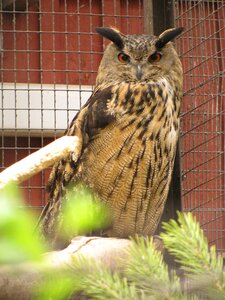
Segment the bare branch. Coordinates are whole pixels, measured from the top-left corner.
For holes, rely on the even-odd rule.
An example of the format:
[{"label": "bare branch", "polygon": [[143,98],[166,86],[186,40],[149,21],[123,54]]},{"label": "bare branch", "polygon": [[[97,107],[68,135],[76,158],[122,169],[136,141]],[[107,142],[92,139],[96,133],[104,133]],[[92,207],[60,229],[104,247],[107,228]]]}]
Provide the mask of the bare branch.
[{"label": "bare branch", "polygon": [[2,188],[10,182],[13,182],[18,184],[28,179],[34,175],[45,169],[61,159],[67,157],[71,151],[78,155],[74,155],[78,157],[80,152],[80,144],[78,136],[64,136],[51,143],[44,147],[21,160],[17,162],[0,173],[0,188]]},{"label": "bare branch", "polygon": [[[121,268],[121,259],[126,259],[126,253],[124,250],[128,248],[131,243],[131,240],[111,238],[89,237],[78,237],[73,239],[70,245],[66,248],[60,251],[55,251],[44,254],[44,263],[28,263],[19,265],[5,266],[0,267],[0,299],[8,300],[15,299],[20,300],[29,299],[33,299],[32,293],[34,289],[38,289],[39,284],[44,283],[46,266],[53,273],[57,273],[61,270],[74,270],[74,259],[77,255],[81,255],[87,258],[94,258],[97,262],[101,262],[107,265],[112,270],[117,270]],[[75,296],[71,299],[80,299],[79,296]]]}]

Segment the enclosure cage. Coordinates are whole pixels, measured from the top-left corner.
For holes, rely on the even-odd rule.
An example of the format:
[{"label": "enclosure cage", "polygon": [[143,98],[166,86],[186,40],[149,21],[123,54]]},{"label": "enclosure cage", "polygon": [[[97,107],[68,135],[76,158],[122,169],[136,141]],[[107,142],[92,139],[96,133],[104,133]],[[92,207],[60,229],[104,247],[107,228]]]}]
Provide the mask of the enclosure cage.
[{"label": "enclosure cage", "polygon": [[[173,179],[164,218],[175,216],[175,210],[180,208],[185,211],[190,211],[195,214],[205,232],[210,244],[215,244],[219,252],[225,253],[225,197],[224,193],[225,177],[224,169],[225,151],[224,129],[225,131],[225,70],[225,2],[216,0],[179,0],[175,1],[157,0],[48,0],[2,0],[0,9],[1,81],[0,97],[1,163],[1,170],[61,136],[73,117],[91,94],[94,85],[98,67],[106,42],[96,34],[95,28],[102,26],[114,26],[126,34],[149,33],[158,34],[165,29],[174,26],[182,26],[186,30],[175,43],[184,68],[184,94],[181,115],[180,149],[177,154]],[[50,170],[46,170],[20,185],[25,197],[24,209],[30,209],[38,215],[47,200],[45,188]]]}]

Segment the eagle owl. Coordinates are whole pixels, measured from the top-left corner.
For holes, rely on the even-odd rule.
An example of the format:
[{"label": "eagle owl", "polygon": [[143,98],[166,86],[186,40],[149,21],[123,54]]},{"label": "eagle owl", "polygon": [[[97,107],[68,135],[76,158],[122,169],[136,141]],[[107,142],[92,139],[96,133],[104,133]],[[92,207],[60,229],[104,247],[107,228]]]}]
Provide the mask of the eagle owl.
[{"label": "eagle owl", "polygon": [[59,220],[63,198],[69,183],[75,184],[80,183],[90,188],[96,196],[108,206],[112,213],[112,225],[107,231],[107,235],[113,237],[127,237],[135,234],[146,235],[154,234],[163,211],[165,202],[168,194],[176,151],[180,123],[179,119],[180,105],[182,94],[182,67],[177,54],[171,41],[181,33],[184,28],[176,28],[168,29],[158,36],[140,35],[126,35],[112,28],[97,28],[96,31],[102,36],[111,41],[105,50],[100,64],[96,81],[96,86],[90,98],[73,120],[65,134],[78,136],[80,143],[80,152],[78,156],[73,153],[55,165],[50,176],[48,187],[50,194],[50,199],[43,212],[40,224],[42,232],[53,245],[57,240],[56,224]]}]

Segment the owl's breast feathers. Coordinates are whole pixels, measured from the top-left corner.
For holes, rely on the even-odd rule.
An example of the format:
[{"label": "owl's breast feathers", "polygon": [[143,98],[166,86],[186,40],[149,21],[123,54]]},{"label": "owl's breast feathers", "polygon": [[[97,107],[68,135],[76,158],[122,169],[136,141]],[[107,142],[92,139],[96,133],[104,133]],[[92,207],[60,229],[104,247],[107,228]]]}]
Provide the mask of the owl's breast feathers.
[{"label": "owl's breast feathers", "polygon": [[[66,133],[68,135],[78,135],[82,142],[79,160],[74,164],[73,155],[58,163],[53,169],[49,182],[50,198],[50,207],[56,206],[57,200],[61,204],[63,191],[69,182],[81,182],[90,187],[97,196],[111,208],[113,216],[113,222],[110,235],[124,237],[137,233],[146,234],[154,233],[163,209],[168,192],[176,150],[179,126],[180,93],[169,80],[163,78],[157,82],[143,83],[122,83],[112,86],[98,88],[74,119]],[[49,217],[45,217],[46,223]]]}]

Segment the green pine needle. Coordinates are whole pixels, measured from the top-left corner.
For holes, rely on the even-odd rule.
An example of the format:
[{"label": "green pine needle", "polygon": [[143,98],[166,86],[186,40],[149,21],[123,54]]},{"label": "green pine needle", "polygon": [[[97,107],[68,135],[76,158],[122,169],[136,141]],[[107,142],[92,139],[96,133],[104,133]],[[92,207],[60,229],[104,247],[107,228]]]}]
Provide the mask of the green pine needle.
[{"label": "green pine needle", "polygon": [[125,265],[125,273],[130,281],[134,282],[137,287],[144,292],[147,298],[152,297],[155,299],[183,299],[179,280],[174,271],[169,275],[168,266],[163,262],[163,257],[161,252],[156,250],[152,237],[144,239],[141,237],[136,237],[132,242],[131,246],[128,250],[128,257],[127,262]]},{"label": "green pine needle", "polygon": [[168,283],[169,279],[168,268],[163,261],[163,257],[161,253],[155,249],[154,245],[153,238],[146,238],[146,240],[140,237],[136,237],[136,239],[132,240],[132,244],[128,251],[128,259],[126,265],[126,274],[128,274],[131,279],[135,279],[143,283],[148,280],[148,278],[163,280],[164,283]]},{"label": "green pine needle", "polygon": [[163,229],[166,231],[160,235],[166,247],[170,253],[176,256],[176,260],[181,264],[184,270],[193,274],[198,274],[208,272],[221,272],[223,267],[222,257],[217,257],[215,248],[213,245],[209,250],[207,240],[204,236],[203,230],[201,229],[199,224],[194,216],[190,213],[185,214],[178,212],[178,222],[172,220],[167,223],[163,223]]},{"label": "green pine needle", "polygon": [[74,259],[74,266],[75,274],[79,274],[80,286],[82,291],[93,299],[103,300],[107,299],[118,300],[124,299],[125,300],[136,299],[140,299],[134,284],[130,284],[125,277],[120,276],[119,274],[115,272],[113,273],[109,270],[102,264],[98,263],[93,260],[89,259],[79,256]]},{"label": "green pine needle", "polygon": [[178,212],[178,221],[173,220],[163,224],[165,232],[160,234],[165,246],[170,253],[175,256],[177,262],[181,263],[181,267],[185,272],[186,276],[189,277],[189,287],[193,290],[201,290],[205,295],[214,294],[214,299],[224,299],[223,296],[218,295],[224,295],[225,291],[225,271],[223,268],[223,260],[221,256],[217,256],[215,245],[209,248],[207,240],[204,236],[204,233],[196,219],[191,213],[182,213]]}]

